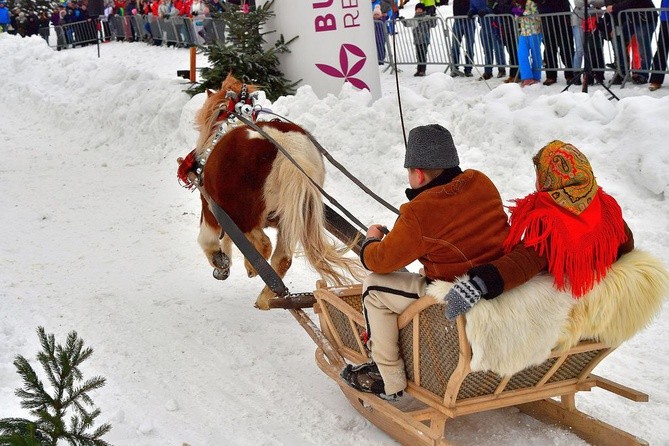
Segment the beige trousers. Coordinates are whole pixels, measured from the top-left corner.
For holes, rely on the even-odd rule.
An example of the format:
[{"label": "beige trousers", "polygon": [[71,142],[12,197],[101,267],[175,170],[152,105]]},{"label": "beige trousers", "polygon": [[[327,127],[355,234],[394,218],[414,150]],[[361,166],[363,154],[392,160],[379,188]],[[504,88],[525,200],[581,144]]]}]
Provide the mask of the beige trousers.
[{"label": "beige trousers", "polygon": [[369,339],[368,345],[371,351],[373,361],[377,364],[385,385],[385,393],[389,395],[405,389],[407,384],[403,360],[400,356],[399,343],[399,331],[397,323],[398,315],[417,299],[424,294],[426,283],[425,277],[418,274],[405,272],[395,272],[387,274],[379,274],[373,273],[366,277],[363,283],[363,310],[366,322]]}]

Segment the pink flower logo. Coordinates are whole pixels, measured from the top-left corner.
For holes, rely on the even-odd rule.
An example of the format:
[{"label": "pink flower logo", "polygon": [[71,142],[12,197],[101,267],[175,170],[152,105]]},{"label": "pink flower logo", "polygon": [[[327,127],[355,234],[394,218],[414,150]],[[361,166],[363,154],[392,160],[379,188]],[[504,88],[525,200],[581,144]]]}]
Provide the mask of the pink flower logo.
[{"label": "pink flower logo", "polygon": [[[364,89],[371,90],[363,80],[352,76],[360,72],[366,61],[366,54],[358,47],[351,44],[343,44],[340,49],[339,54],[339,58],[340,70],[334,67],[326,64],[315,64],[321,71],[330,76],[338,78],[343,78],[345,82],[349,82],[355,87],[359,89]],[[355,61],[349,68],[349,58]]]}]

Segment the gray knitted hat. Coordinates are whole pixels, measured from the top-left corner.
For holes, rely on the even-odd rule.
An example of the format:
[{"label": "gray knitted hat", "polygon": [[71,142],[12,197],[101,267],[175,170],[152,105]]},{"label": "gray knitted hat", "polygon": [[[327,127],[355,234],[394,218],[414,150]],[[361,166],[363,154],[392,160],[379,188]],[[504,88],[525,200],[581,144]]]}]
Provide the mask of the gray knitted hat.
[{"label": "gray knitted hat", "polygon": [[451,135],[449,131],[440,125],[435,124],[416,127],[411,130],[409,134],[404,166],[406,168],[439,169],[445,169],[455,167],[459,165],[459,158]]}]

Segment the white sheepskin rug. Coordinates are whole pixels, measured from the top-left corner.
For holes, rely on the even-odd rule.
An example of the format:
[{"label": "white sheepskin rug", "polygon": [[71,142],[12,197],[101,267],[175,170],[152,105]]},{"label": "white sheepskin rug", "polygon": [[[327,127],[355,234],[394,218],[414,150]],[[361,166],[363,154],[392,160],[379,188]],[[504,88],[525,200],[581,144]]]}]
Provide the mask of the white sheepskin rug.
[{"label": "white sheepskin rug", "polygon": [[648,253],[636,249],[621,257],[611,268],[604,279],[591,291],[580,299],[573,308],[556,348],[560,352],[567,350],[581,339],[594,339],[612,347],[616,347],[650,324],[661,308],[663,302],[669,295],[669,272],[659,259]]},{"label": "white sheepskin rug", "polygon": [[[472,371],[492,371],[502,376],[511,375],[527,367],[540,364],[546,360],[561,335],[561,329],[568,317],[571,309],[576,302],[568,293],[556,291],[553,285],[553,276],[546,274],[536,276],[525,284],[507,292],[492,300],[480,300],[466,315],[466,334],[472,349],[472,360],[470,366]],[[451,284],[446,282],[435,282],[427,288],[427,295],[444,297]]]},{"label": "white sheepskin rug", "polygon": [[[540,364],[546,360],[554,349],[561,353],[575,345],[582,339],[597,340],[614,348],[647,326],[659,311],[664,299],[669,293],[669,273],[658,259],[642,251],[635,250],[620,258],[611,268],[604,279],[589,293],[578,300],[572,298],[570,293],[560,292],[553,288],[553,276],[546,274],[536,276],[528,282],[492,300],[481,300],[466,315],[466,334],[472,349],[471,371],[492,371],[502,376],[509,376],[528,367]],[[441,304],[452,283],[435,280],[425,292]]]}]

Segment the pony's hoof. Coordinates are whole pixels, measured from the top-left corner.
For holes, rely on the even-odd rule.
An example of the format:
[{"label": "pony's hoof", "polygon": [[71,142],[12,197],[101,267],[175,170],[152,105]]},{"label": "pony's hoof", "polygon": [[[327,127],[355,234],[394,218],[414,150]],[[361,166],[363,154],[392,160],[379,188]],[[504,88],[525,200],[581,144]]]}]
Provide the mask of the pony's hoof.
[{"label": "pony's hoof", "polygon": [[224,280],[228,278],[230,273],[230,272],[229,268],[222,269],[220,268],[215,268],[213,271],[213,277],[218,280]]},{"label": "pony's hoof", "polygon": [[230,266],[230,258],[226,254],[221,251],[215,251],[212,257],[212,262],[217,269],[229,270]]},{"label": "pony's hoof", "polygon": [[275,296],[273,295],[261,294],[257,299],[255,303],[255,307],[261,310],[269,310],[270,308],[270,300]]}]

